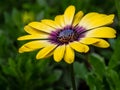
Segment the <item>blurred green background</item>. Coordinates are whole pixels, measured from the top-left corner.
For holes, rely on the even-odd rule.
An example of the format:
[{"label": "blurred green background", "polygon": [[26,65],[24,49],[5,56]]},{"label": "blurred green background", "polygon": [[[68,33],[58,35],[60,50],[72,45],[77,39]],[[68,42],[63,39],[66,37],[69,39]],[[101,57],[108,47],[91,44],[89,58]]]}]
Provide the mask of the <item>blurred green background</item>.
[{"label": "blurred green background", "polygon": [[72,4],[76,6],[76,12],[80,10],[84,11],[84,13],[95,12],[103,13],[108,14],[114,13],[115,15],[114,23],[111,26],[116,29],[117,33],[117,38],[108,40],[109,41],[111,45],[109,48],[105,49],[98,48],[94,47],[95,48],[91,47],[92,48],[91,53],[84,55],[76,53],[76,60],[74,64],[75,74],[76,78],[76,82],[78,90],[120,90],[120,35],[120,28],[119,24],[120,12],[120,1],[118,0],[0,0],[0,90],[72,90],[70,78],[70,75],[69,66],[64,62],[57,63],[53,61],[53,58],[51,57],[47,59],[39,60],[37,61],[35,58],[37,51],[32,52],[28,53],[19,54],[18,49],[21,45],[25,43],[24,41],[22,42],[17,41],[17,37],[21,36],[26,34],[23,28],[27,24],[32,21],[39,21],[46,18],[53,19],[56,15],[61,14],[63,14],[65,8]]}]

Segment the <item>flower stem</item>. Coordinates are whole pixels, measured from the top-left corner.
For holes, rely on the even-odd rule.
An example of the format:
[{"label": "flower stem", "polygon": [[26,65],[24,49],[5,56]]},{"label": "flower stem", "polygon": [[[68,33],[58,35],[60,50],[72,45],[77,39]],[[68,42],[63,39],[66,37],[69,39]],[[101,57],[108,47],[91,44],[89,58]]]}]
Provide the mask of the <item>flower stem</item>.
[{"label": "flower stem", "polygon": [[70,64],[70,68],[71,76],[72,86],[73,90],[76,90],[75,78],[74,71],[73,64],[74,63]]}]

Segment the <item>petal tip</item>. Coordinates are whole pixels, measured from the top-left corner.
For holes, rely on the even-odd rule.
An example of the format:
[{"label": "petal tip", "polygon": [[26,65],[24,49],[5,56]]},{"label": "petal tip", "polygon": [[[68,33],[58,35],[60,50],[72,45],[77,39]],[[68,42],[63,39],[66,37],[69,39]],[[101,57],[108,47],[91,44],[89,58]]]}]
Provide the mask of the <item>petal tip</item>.
[{"label": "petal tip", "polygon": [[19,37],[16,39],[19,40]]},{"label": "petal tip", "polygon": [[68,64],[71,64],[75,61],[70,60],[68,61],[64,61]]},{"label": "petal tip", "polygon": [[74,5],[70,5],[66,8],[75,8],[75,6]]},{"label": "petal tip", "polygon": [[36,54],[36,59],[39,60],[41,58],[37,55]]},{"label": "petal tip", "polygon": [[53,60],[58,63],[62,60],[58,60],[55,59]]},{"label": "petal tip", "polygon": [[24,53],[24,52],[21,48],[17,51],[20,53]]},{"label": "petal tip", "polygon": [[25,40],[23,37],[23,36],[17,38],[18,41]]},{"label": "petal tip", "polygon": [[115,14],[113,14],[109,15],[113,18],[115,17]]},{"label": "petal tip", "polygon": [[66,11],[71,11],[72,9],[72,12],[75,12],[75,6],[71,5],[67,7],[64,13],[64,14],[69,12]]},{"label": "petal tip", "polygon": [[59,62],[63,59],[59,58],[58,58],[54,55],[53,54],[54,61],[58,63]]},{"label": "petal tip", "polygon": [[20,40],[18,41],[22,40],[21,37],[18,37],[17,40]]},{"label": "petal tip", "polygon": [[113,14],[108,15],[109,19],[113,21],[110,22],[113,22],[115,15]]},{"label": "petal tip", "polygon": [[84,52],[87,53],[89,51],[89,47],[86,47]]}]

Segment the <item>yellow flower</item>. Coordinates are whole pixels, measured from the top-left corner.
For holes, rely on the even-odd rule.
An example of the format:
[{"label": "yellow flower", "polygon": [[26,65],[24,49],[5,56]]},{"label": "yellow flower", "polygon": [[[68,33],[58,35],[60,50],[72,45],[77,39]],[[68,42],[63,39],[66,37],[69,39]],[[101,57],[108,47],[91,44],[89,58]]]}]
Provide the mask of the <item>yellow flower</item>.
[{"label": "yellow flower", "polygon": [[76,15],[75,12],[75,7],[71,5],[67,8],[66,9],[63,15],[57,15],[54,20],[45,19],[40,22],[32,22],[24,27],[25,31],[30,35],[26,35],[18,38],[18,40],[33,40],[35,41],[31,41],[23,45],[19,50],[20,53],[33,51],[34,50],[40,49],[40,50],[36,56],[36,59],[39,59],[46,58],[53,55],[54,59],[56,62],[60,62],[63,59],[69,64],[74,62],[75,55],[74,51],[80,52],[81,53],[85,53],[89,51],[89,49],[88,45],[93,45],[98,47],[105,48],[109,47],[109,43],[103,39],[100,38],[115,38],[116,36],[116,31],[112,28],[105,26],[112,23],[113,23],[114,16],[113,14],[109,15],[101,14],[94,12],[89,13],[84,16],[82,11],[79,11]]}]

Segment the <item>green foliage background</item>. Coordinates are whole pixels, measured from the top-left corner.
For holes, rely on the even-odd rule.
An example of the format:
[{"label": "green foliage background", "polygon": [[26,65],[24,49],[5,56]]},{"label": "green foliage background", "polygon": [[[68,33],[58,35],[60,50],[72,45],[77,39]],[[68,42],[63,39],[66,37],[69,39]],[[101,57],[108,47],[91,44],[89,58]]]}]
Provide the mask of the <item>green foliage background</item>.
[{"label": "green foliage background", "polygon": [[120,1],[118,0],[0,0],[0,90],[72,90],[71,84],[70,77],[69,65],[68,65],[64,62],[57,63],[53,61],[53,58],[51,57],[47,59],[39,60],[35,60],[36,51],[28,53],[19,54],[18,49],[21,45],[25,43],[26,42],[19,42],[17,41],[17,37],[21,36],[26,34],[24,30],[23,29],[25,25],[32,21],[39,21],[42,19],[46,18],[53,19],[56,15],[61,14],[62,14],[67,6],[72,5],[70,4],[75,5],[76,9],[76,12],[80,10],[84,11],[84,13],[95,12],[103,13],[108,14],[114,13],[116,17],[115,18],[114,22],[111,26],[115,28],[117,31],[117,38],[108,40],[109,41],[111,45],[110,47],[106,49],[96,48],[91,47],[92,51],[88,54],[85,54],[85,56],[82,54],[76,53],[76,60],[74,64],[74,68],[75,72],[77,86],[78,90],[120,90],[120,35]]}]

